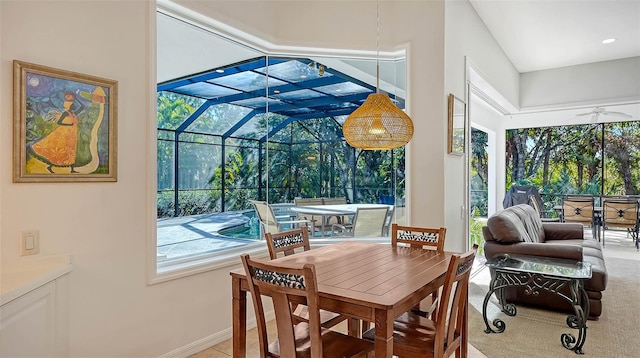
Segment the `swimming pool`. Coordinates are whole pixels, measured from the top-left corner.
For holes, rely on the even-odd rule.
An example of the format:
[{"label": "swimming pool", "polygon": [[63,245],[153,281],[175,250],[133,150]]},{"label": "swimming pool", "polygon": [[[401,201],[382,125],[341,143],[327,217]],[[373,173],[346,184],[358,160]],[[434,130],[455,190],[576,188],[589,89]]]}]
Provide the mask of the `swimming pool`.
[{"label": "swimming pool", "polygon": [[260,232],[260,224],[255,212],[256,211],[248,211],[241,214],[247,218],[247,220],[244,224],[222,229],[218,231],[218,234],[228,237],[232,238],[251,239],[259,240]]}]

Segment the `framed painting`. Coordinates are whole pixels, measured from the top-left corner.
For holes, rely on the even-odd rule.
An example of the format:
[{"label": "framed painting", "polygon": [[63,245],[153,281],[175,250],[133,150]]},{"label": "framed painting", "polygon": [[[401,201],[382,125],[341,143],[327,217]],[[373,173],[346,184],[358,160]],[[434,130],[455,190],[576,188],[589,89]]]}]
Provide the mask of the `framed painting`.
[{"label": "framed painting", "polygon": [[14,182],[91,182],[98,181],[113,182],[117,181],[117,81],[111,80],[14,60],[14,143],[13,160]]},{"label": "framed painting", "polygon": [[465,122],[466,124],[465,115],[465,102],[456,97],[452,94],[449,94],[448,101],[448,153],[456,155],[463,155],[465,150]]}]

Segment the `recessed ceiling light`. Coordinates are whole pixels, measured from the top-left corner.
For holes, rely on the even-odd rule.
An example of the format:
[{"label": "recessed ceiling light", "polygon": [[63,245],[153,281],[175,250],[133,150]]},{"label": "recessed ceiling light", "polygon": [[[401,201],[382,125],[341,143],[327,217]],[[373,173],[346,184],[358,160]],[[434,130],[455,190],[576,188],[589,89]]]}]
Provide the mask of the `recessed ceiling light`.
[{"label": "recessed ceiling light", "polygon": [[224,70],[222,69],[217,69],[216,72],[219,73],[224,73]]},{"label": "recessed ceiling light", "polygon": [[275,95],[276,94],[279,94],[280,92],[280,90],[274,90]]},{"label": "recessed ceiling light", "polygon": [[606,39],[601,42],[604,44],[609,44],[614,42],[617,40],[614,38],[608,38],[610,39]]}]

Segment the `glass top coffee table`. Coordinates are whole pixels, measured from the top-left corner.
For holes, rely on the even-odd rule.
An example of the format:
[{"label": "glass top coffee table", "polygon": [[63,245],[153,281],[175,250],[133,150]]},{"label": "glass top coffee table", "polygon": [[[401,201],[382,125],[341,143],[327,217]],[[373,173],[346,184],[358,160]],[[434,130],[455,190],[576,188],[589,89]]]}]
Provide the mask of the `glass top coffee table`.
[{"label": "glass top coffee table", "polygon": [[[502,333],[506,327],[505,322],[498,318],[492,320],[493,328],[491,327],[487,318],[487,305],[491,295],[495,292],[500,305],[501,311],[509,316],[515,316],[517,311],[515,305],[506,302],[504,291],[506,287],[515,287],[524,286],[525,294],[536,296],[542,291],[554,293],[571,304],[574,312],[567,317],[566,322],[569,327],[578,330],[578,336],[577,340],[572,334],[566,333],[561,334],[561,342],[564,347],[578,354],[583,354],[582,348],[586,340],[587,328],[586,324],[589,313],[589,301],[584,286],[584,281],[592,277],[591,264],[572,260],[544,257],[510,254],[501,254],[490,259],[484,264],[490,269],[491,275],[490,286],[483,303],[483,318],[486,326],[485,333]],[[562,289],[568,286],[570,294],[566,294],[566,289]]]}]

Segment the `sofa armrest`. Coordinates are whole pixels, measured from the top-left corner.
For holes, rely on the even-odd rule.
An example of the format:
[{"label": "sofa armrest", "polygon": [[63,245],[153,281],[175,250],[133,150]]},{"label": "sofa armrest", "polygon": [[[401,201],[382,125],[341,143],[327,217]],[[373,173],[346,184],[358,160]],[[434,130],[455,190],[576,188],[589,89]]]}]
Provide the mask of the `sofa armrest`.
[{"label": "sofa armrest", "polygon": [[564,223],[543,223],[543,225],[545,236],[545,241],[554,240],[580,239],[584,239],[584,230],[582,224]]},{"label": "sofa armrest", "polygon": [[559,244],[548,245],[543,243],[532,243],[524,242],[509,244],[501,244],[494,241],[485,242],[484,249],[486,258],[490,258],[498,254],[516,254],[538,256],[555,258],[568,259],[579,261],[583,261],[583,248],[577,245]]}]

